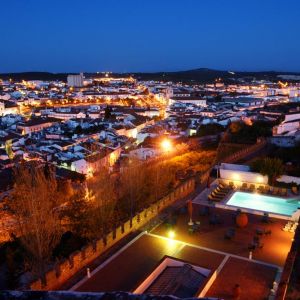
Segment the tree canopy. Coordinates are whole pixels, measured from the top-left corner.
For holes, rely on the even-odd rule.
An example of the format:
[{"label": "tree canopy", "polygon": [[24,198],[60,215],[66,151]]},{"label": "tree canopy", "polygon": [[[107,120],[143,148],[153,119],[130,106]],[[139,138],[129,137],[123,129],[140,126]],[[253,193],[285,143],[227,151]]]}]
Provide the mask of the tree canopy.
[{"label": "tree canopy", "polygon": [[269,184],[274,184],[277,178],[283,174],[284,172],[284,167],[283,163],[280,159],[276,158],[270,158],[266,157],[268,158],[264,158],[256,160],[251,164],[251,168],[254,172],[258,172],[269,177]]}]

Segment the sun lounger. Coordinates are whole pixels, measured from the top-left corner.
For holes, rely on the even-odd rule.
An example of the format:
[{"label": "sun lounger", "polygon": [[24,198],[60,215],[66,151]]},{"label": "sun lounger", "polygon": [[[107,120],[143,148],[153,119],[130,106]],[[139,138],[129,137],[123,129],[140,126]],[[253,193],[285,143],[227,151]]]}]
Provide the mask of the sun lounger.
[{"label": "sun lounger", "polygon": [[218,195],[223,196],[223,197],[226,196],[226,195],[228,192],[221,191],[221,190],[216,189],[212,192]]},{"label": "sun lounger", "polygon": [[296,186],[292,186],[291,190],[293,194],[298,195],[299,193],[298,188]]},{"label": "sun lounger", "polygon": [[259,186],[257,189],[258,192],[260,193],[264,193],[264,186]]},{"label": "sun lounger", "polygon": [[287,196],[287,189],[286,188],[282,188],[280,192],[281,196]]},{"label": "sun lounger", "polygon": [[224,238],[230,240],[235,236],[235,230],[234,228],[231,228],[227,229],[227,230],[224,235]]},{"label": "sun lounger", "polygon": [[274,186],[271,190],[271,194],[273,195],[277,195],[279,189],[275,187]]},{"label": "sun lounger", "polygon": [[233,189],[235,189],[235,186],[233,182],[229,182],[229,186]]},{"label": "sun lounger", "polygon": [[225,195],[219,194],[213,191],[211,194],[212,196],[218,198],[223,199]]},{"label": "sun lounger", "polygon": [[270,191],[270,187],[269,186],[265,186],[263,193],[266,194],[268,194]]},{"label": "sun lounger", "polygon": [[222,198],[217,198],[211,195],[210,196],[209,194],[208,199],[214,202],[218,202],[222,200]]},{"label": "sun lounger", "polygon": [[220,183],[218,187],[219,187],[224,190],[230,191],[232,188],[230,186]]},{"label": "sun lounger", "polygon": [[255,185],[253,184],[251,184],[249,188],[249,191],[253,192],[255,189]]},{"label": "sun lounger", "polygon": [[247,183],[243,183],[241,187],[242,192],[243,191],[247,191],[248,189]]}]

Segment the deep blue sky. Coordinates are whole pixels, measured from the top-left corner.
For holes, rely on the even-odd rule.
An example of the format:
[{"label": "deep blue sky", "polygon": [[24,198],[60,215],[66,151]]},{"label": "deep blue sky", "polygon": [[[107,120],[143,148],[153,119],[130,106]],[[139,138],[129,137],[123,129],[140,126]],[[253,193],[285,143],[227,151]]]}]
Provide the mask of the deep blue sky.
[{"label": "deep blue sky", "polygon": [[147,71],[168,71],[189,69],[204,67],[227,70],[267,70],[300,71],[300,0],[145,0],[0,0],[0,72],[31,71],[71,72],[88,71],[118,71],[122,72]]}]

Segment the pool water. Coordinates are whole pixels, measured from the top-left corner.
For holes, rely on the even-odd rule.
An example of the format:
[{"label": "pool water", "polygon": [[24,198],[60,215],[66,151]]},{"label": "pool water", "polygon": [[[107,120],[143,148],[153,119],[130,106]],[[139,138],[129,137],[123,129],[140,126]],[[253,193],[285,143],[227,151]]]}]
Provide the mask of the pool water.
[{"label": "pool water", "polygon": [[252,209],[271,213],[285,215],[290,216],[297,210],[300,205],[298,199],[287,199],[276,197],[263,195],[259,194],[242,192],[235,192],[227,202],[228,205],[236,206],[236,207]]}]

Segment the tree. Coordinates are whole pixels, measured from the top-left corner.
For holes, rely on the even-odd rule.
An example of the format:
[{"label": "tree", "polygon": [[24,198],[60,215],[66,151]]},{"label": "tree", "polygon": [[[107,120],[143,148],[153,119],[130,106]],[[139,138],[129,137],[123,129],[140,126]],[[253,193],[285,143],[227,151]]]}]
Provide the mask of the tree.
[{"label": "tree", "polygon": [[231,123],[229,127],[230,127],[230,131],[232,134],[236,134],[240,132],[243,128],[245,126],[244,123],[239,121],[240,122],[235,122]]},{"label": "tree", "polygon": [[111,118],[111,108],[108,106],[106,106],[104,114],[104,117],[106,120]]},{"label": "tree", "polygon": [[117,197],[115,185],[116,180],[114,176],[110,174],[107,168],[103,167],[100,171],[87,181],[87,199],[89,202],[89,207],[87,213],[88,220],[87,221],[89,227],[87,238],[91,239],[103,237],[111,228],[115,223],[114,217],[114,213]]},{"label": "tree", "polygon": [[213,124],[202,125],[198,128],[197,135],[198,136],[202,137],[203,136],[211,135],[215,135],[220,133],[224,131],[225,129],[222,125],[215,123],[211,123]]},{"label": "tree", "polygon": [[20,237],[20,241],[25,250],[27,260],[31,267],[32,271],[37,272],[39,276],[43,275],[47,264],[51,259],[53,251],[60,239],[62,231],[58,211],[58,206],[61,201],[60,194],[57,189],[57,183],[55,177],[54,170],[48,166],[42,166],[35,162],[31,162],[26,164],[24,163],[17,166],[14,172],[14,176],[15,184],[10,205],[12,211],[16,221],[16,226],[12,233],[13,234]]},{"label": "tree", "polygon": [[123,164],[121,168],[120,176],[119,181],[119,198],[120,196],[123,211],[131,218],[137,211],[141,209],[145,206],[150,195],[149,188],[150,181],[149,180],[149,176],[146,175],[148,170],[145,164],[137,159],[131,158],[128,162]]},{"label": "tree", "polygon": [[81,237],[90,237],[89,220],[89,209],[90,205],[89,205],[87,197],[86,190],[83,185],[79,185],[73,193],[68,203],[63,211],[61,215],[67,226],[71,231],[73,233]]},{"label": "tree", "polygon": [[269,157],[261,159],[256,160],[252,163],[251,168],[253,171],[261,173],[263,175],[267,175],[269,179],[269,184],[275,185],[274,184],[276,180],[276,179],[284,173],[284,167],[283,163],[280,159],[276,158],[267,158]]}]

